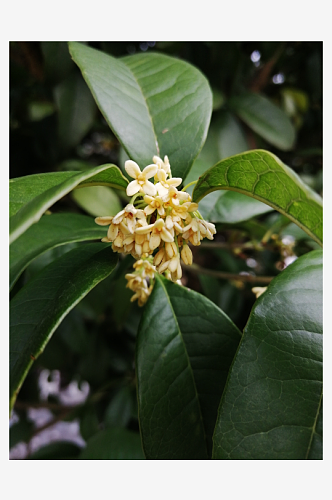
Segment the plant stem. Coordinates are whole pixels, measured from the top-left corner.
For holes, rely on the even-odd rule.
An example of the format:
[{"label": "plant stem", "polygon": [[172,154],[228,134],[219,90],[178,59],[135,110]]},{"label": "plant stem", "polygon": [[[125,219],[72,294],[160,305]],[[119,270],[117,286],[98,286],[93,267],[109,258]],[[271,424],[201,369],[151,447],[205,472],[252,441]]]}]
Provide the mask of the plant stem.
[{"label": "plant stem", "polygon": [[196,274],[203,274],[211,276],[222,279],[230,280],[247,282],[252,283],[270,283],[274,277],[272,276],[255,276],[248,274],[237,274],[219,271],[215,271],[210,269],[203,268],[195,264],[193,264],[190,266],[183,264],[181,265],[189,272]]},{"label": "plant stem", "polygon": [[193,181],[185,186],[181,191],[186,191],[186,189],[192,185],[196,184],[198,181],[199,180],[194,180],[196,181]]}]

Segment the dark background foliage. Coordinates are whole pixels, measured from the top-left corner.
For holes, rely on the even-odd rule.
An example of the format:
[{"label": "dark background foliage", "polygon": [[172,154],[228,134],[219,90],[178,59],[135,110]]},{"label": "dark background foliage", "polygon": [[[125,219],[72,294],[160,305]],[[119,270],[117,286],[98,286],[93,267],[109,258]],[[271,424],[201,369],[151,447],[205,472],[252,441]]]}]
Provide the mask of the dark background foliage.
[{"label": "dark background foliage", "polygon": [[[120,458],[119,451],[113,456],[108,455],[107,441],[119,427],[132,432],[116,432],[124,458],[140,457],[134,359],[136,333],[141,314],[141,309],[130,301],[131,292],[125,288],[124,275],[133,262],[129,256],[121,261],[116,273],[101,283],[67,316],[30,372],[20,392],[14,411],[10,432],[11,458],[78,458],[85,441],[90,445],[85,457]],[[203,149],[197,161],[207,168],[223,156],[224,151],[220,146],[231,131],[220,125],[227,112],[236,122],[241,138],[234,137],[234,154],[243,148],[243,139],[247,149],[263,148],[273,152],[303,178],[306,183],[322,195],[322,42],[89,42],[88,45],[117,57],[148,51],[158,51],[187,61],[199,68],[209,81],[213,92],[214,104],[208,148]],[[65,170],[80,170],[107,163],[123,166],[125,154],[97,107],[77,67],[71,60],[66,42],[10,42],[10,177]],[[303,233],[278,214],[272,212],[237,224],[217,224],[216,247],[201,246],[195,249],[195,262],[203,268],[214,271],[213,275],[184,270],[184,284],[204,294],[224,310],[241,330],[245,325],[255,298],[250,288],[256,285],[255,276],[276,276],[293,258],[317,247]],[[242,121],[232,105],[232,99],[249,92],[264,96],[287,114],[293,125],[296,137],[293,147],[281,149],[255,132],[250,123]],[[12,291],[12,297],[41,268],[79,243],[53,249],[35,260],[22,275]],[[93,210],[86,200],[78,200],[72,195],[67,195],[52,208],[52,212],[73,212],[94,215]],[[224,279],[217,276],[216,272],[237,274],[239,279]],[[248,282],[241,279],[241,272],[254,279]],[[120,205],[123,201],[120,194],[112,203]]]}]

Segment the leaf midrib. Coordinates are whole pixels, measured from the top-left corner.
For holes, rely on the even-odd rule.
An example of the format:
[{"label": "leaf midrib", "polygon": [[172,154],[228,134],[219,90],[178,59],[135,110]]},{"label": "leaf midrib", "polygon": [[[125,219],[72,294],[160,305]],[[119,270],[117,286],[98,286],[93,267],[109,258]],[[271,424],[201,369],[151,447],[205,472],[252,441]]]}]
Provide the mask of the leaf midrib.
[{"label": "leaf midrib", "polygon": [[319,403],[316,414],[313,426],[312,427],[311,437],[309,443],[307,453],[305,457],[305,459],[308,459],[309,454],[311,450],[311,447],[314,435],[316,432],[317,423],[321,407],[323,391],[321,391],[321,394]]},{"label": "leaf midrib", "polygon": [[161,279],[156,276],[156,278],[161,285],[163,289],[168,303],[170,308],[182,342],[188,365],[191,375],[195,392],[196,399],[198,404],[200,418],[203,431],[205,445],[207,458],[208,456],[207,438],[204,423],[201,411],[200,400],[198,394],[194,376],[186,346],[176,315],[171,302],[165,286]]}]

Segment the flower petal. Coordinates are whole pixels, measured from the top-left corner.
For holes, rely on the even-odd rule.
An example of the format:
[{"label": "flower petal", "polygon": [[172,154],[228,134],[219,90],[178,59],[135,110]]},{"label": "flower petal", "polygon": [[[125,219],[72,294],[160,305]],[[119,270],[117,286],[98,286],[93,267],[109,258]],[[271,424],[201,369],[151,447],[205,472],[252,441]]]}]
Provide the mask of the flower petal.
[{"label": "flower petal", "polygon": [[167,176],[166,172],[162,169],[157,171],[157,176],[160,182],[166,182]]},{"label": "flower petal", "polygon": [[118,224],[122,221],[125,211],[126,210],[123,210],[121,211],[117,214],[114,216],[113,220],[113,224]]},{"label": "flower petal", "polygon": [[126,189],[126,192],[128,196],[132,196],[138,192],[140,191],[141,187],[136,180],[134,180],[129,183]]},{"label": "flower petal", "polygon": [[129,176],[135,179],[136,179],[141,172],[140,168],[137,163],[131,160],[127,160],[125,163],[125,169]]},{"label": "flower petal", "polygon": [[178,265],[179,259],[178,255],[177,255],[170,260],[168,268],[172,273],[176,271]]},{"label": "flower petal", "polygon": [[182,178],[171,178],[166,181],[170,186],[178,187],[176,186],[179,186],[182,182]]},{"label": "flower petal", "polygon": [[163,206],[160,206],[157,210],[160,216],[163,216],[165,214],[165,210]]},{"label": "flower petal", "polygon": [[127,218],[127,225],[130,232],[131,233],[133,234],[135,230],[136,223],[134,219],[131,218]]},{"label": "flower petal", "polygon": [[149,244],[150,249],[153,250],[159,246],[161,241],[161,239],[159,233],[153,233],[151,236]]},{"label": "flower petal", "polygon": [[112,221],[113,217],[114,216],[103,216],[95,218],[95,223],[96,223],[103,226],[110,225]]},{"label": "flower petal", "polygon": [[150,182],[151,181],[146,180],[143,185],[142,188],[145,194],[152,195],[150,196],[155,196],[157,192],[156,186]]},{"label": "flower petal", "polygon": [[112,241],[114,241],[116,238],[118,234],[119,229],[118,225],[114,225],[112,223],[109,227],[107,235],[107,238]]},{"label": "flower petal", "polygon": [[157,173],[158,169],[158,166],[154,164],[152,164],[147,166],[143,169],[142,174],[144,174],[146,179],[153,177]]},{"label": "flower petal", "polygon": [[138,234],[145,234],[149,232],[153,229],[154,225],[155,224],[151,224],[149,225],[136,228],[135,233]]},{"label": "flower petal", "polygon": [[162,185],[160,182],[155,185],[155,186],[159,196],[164,196],[168,194],[168,189],[163,186]]},{"label": "flower petal", "polygon": [[144,213],[147,215],[149,215],[153,213],[156,209],[153,207],[150,206],[152,205],[149,205],[144,208]]},{"label": "flower petal", "polygon": [[174,237],[171,234],[164,226],[161,231],[161,238],[166,242],[170,242],[174,241]]}]

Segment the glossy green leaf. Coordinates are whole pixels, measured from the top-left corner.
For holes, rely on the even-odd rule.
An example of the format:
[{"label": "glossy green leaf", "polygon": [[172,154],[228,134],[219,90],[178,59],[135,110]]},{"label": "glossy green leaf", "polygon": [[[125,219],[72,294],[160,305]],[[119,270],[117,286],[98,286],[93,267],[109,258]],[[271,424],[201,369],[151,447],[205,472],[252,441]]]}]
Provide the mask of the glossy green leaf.
[{"label": "glossy green leaf", "polygon": [[255,93],[246,93],[239,96],[234,97],[229,100],[228,104],[247,125],[269,143],[284,151],[288,151],[293,147],[295,140],[295,129],[291,121],[285,112],[265,96]]},{"label": "glossy green leaf", "polygon": [[86,460],[135,460],[144,459],[144,455],[142,449],[140,436],[138,433],[122,428],[109,428],[98,433],[88,440],[86,447],[78,458]]},{"label": "glossy green leaf", "polygon": [[253,217],[272,211],[271,207],[255,199],[233,191],[221,191],[211,193],[200,201],[199,206],[199,210],[204,219],[214,223],[236,223],[251,219]]},{"label": "glossy green leaf", "polygon": [[107,164],[82,172],[58,172],[32,175],[13,179],[10,180],[10,244],[16,239],[34,223],[38,221],[45,211],[49,208],[57,201],[74,189],[79,186],[89,186],[104,185],[120,189],[125,190],[128,182],[117,167],[111,164]]},{"label": "glossy green leaf", "polygon": [[214,437],[214,449],[213,458],[220,459],[293,460],[322,458],[321,422],[322,380],[322,250],[315,250],[299,258],[272,281],[268,288],[255,303],[238,349],[220,404]]},{"label": "glossy green leaf", "polygon": [[69,42],[69,49],[73,59],[79,67],[104,117],[131,159],[137,162],[142,168],[151,163],[154,155],[162,156],[168,155],[171,164],[173,176],[185,178],[193,162],[205,142],[212,110],[212,94],[207,80],[196,68],[185,62],[162,54],[154,53],[139,54],[118,59],[79,43]]},{"label": "glossy green leaf", "polygon": [[237,155],[219,162],[203,174],[199,179],[193,191],[193,201],[198,202],[205,196],[213,191],[220,190],[227,190],[239,192],[265,203],[286,216],[295,223],[317,242],[322,245],[322,201],[319,195],[306,186],[298,176],[290,168],[285,165],[273,154],[263,150],[256,150]]},{"label": "glossy green leaf", "polygon": [[150,459],[206,459],[211,455],[212,435],[220,399],[229,369],[240,339],[240,332],[228,317],[214,304],[202,295],[157,276],[153,291],[144,310],[138,332],[136,362],[140,427],[145,455]]},{"label": "glossy green leaf", "polygon": [[67,253],[49,265],[33,278],[16,294],[10,304],[10,394],[11,408],[14,403],[18,392],[34,360],[41,354],[55,330],[68,313],[89,291],[114,270],[117,262],[117,256],[113,251],[110,244],[90,243],[79,247]]},{"label": "glossy green leaf", "polygon": [[96,104],[85,82],[80,74],[77,71],[73,72],[54,89],[54,95],[58,113],[58,136],[61,147],[65,150],[77,146],[90,129],[93,124],[97,109]]},{"label": "glossy green leaf", "polygon": [[70,213],[64,214],[55,214],[43,216],[37,223],[33,225],[15,241],[10,247],[10,289],[30,262],[49,249],[72,242],[100,239],[104,237],[106,233],[104,228],[97,225],[92,218],[83,215]]},{"label": "glossy green leaf", "polygon": [[99,216],[116,215],[122,208],[119,198],[114,190],[105,186],[92,186],[94,187],[82,188],[74,190],[71,195],[77,204],[84,210],[91,215],[95,217]]}]

